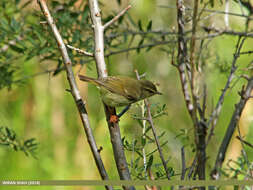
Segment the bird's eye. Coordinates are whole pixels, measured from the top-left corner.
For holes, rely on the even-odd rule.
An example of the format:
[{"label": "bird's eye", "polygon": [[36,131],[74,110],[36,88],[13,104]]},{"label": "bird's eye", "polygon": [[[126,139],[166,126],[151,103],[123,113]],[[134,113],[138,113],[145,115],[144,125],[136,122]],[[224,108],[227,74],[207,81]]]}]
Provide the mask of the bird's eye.
[{"label": "bird's eye", "polygon": [[147,88],[146,91],[148,91],[149,93],[153,93],[155,92],[151,89]]}]

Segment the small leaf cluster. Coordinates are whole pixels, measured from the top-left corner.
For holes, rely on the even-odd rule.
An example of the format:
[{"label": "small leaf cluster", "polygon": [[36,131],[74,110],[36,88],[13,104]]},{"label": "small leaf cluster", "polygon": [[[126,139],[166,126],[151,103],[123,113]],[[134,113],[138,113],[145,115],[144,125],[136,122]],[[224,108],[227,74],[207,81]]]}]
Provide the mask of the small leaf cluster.
[{"label": "small leaf cluster", "polygon": [[236,159],[238,160],[230,160],[226,163],[226,167],[221,171],[224,176],[240,180],[251,179],[252,179],[252,174],[251,174],[253,167],[252,163],[249,160],[246,154],[247,153],[243,151],[245,150],[242,150],[242,154]]},{"label": "small leaf cluster", "polygon": [[[49,60],[59,64],[55,66],[55,70],[64,69],[61,65],[61,56],[58,50],[57,44],[42,12],[31,8],[31,3],[34,1],[28,1],[24,4],[22,1],[12,0],[1,0],[0,5],[0,39],[1,37],[0,46],[0,70],[1,76],[0,85],[0,89],[6,87],[11,88],[11,85],[20,79],[26,78],[25,67],[26,62],[35,58],[41,63]],[[90,20],[88,17],[89,13],[88,3],[82,1],[80,5],[76,5],[77,0],[70,0],[68,1],[48,1],[50,11],[61,34],[64,39],[65,44],[69,44],[76,47],[82,48],[88,51],[93,51],[92,30]],[[84,62],[80,60],[81,55],[77,54],[74,57],[72,51],[69,52],[74,64]],[[44,65],[45,71],[51,72]]]},{"label": "small leaf cluster", "polygon": [[[159,158],[155,155],[158,151],[152,132],[149,122],[146,122],[145,127],[145,132],[144,129],[143,119],[135,115],[132,118],[136,119],[139,125],[144,132],[136,139],[131,142],[124,138],[122,139],[125,150],[130,151],[136,156],[131,162],[131,164],[129,164],[131,172],[131,175],[137,179],[146,179],[152,175],[155,179],[166,179],[166,174],[163,166]],[[151,104],[152,111],[152,118],[158,118],[166,114],[166,105],[159,106],[159,104]],[[160,142],[161,147],[163,147],[169,142],[162,139],[166,133],[164,130],[162,133],[157,136]],[[169,172],[170,176],[174,176],[174,170],[172,167],[168,167]],[[146,110],[145,108],[144,113],[145,116]],[[156,161],[153,159],[157,157]],[[166,162],[168,163],[169,159]]]},{"label": "small leaf cluster", "polygon": [[17,138],[16,132],[11,129],[10,128],[1,126],[0,129],[0,145],[5,146],[7,146],[11,148],[15,151],[22,151],[27,156],[32,156],[33,158],[37,158],[36,155],[36,151],[38,147],[38,144],[35,138],[31,138],[23,141]]}]

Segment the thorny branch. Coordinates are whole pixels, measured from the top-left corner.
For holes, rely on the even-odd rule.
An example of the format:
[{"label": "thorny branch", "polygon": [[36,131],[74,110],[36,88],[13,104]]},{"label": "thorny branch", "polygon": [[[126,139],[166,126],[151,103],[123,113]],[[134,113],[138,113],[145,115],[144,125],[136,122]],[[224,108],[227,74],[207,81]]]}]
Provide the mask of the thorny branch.
[{"label": "thorny branch", "polygon": [[112,19],[106,23],[105,23],[103,27],[104,27],[104,30],[115,22],[122,16],[126,13],[126,11],[130,9],[131,7],[131,5],[129,5],[124,9],[117,15]]}]

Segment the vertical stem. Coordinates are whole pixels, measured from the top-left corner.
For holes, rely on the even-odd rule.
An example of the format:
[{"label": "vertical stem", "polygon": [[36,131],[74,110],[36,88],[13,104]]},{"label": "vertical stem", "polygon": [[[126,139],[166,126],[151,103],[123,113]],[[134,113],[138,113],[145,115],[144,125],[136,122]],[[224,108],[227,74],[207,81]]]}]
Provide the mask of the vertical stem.
[{"label": "vertical stem", "polygon": [[[104,27],[102,24],[101,19],[101,15],[99,7],[98,2],[97,0],[89,0],[89,3],[91,18],[93,25],[94,35],[95,51],[94,53],[96,64],[98,76],[100,78],[107,77],[108,75],[104,57]],[[104,107],[110,134],[112,146],[113,148],[114,157],[119,175],[121,180],[130,180],[131,178],[126,159],[121,137],[119,125],[118,123],[111,123],[109,122],[111,114],[112,115],[116,115],[116,111],[115,108],[108,107],[108,106],[104,104]],[[132,186],[124,186],[122,187],[126,190],[133,190],[136,189]]]},{"label": "vertical stem", "polygon": [[[148,121],[150,125],[155,139],[156,145],[158,149],[159,155],[162,162],[163,166],[165,170],[167,179],[170,180],[170,176],[167,166],[167,164],[164,158],[162,151],[162,149],[158,140],[158,136],[157,136],[155,128],[152,117],[150,107],[150,105],[147,99],[144,99],[145,106],[147,110],[147,121]],[[140,80],[140,77],[137,70],[135,71],[136,73],[137,79]]]},{"label": "vertical stem", "polygon": [[92,21],[93,25],[92,25],[94,32],[94,37],[95,47],[94,54],[96,62],[97,71],[99,79],[100,78],[105,77],[109,76],[108,75],[104,58],[104,29],[101,20],[101,15],[97,0],[89,0],[89,5],[91,16]]},{"label": "vertical stem", "polygon": [[242,97],[241,98],[237,105],[236,103],[235,109],[229,124],[226,131],[225,135],[219,149],[216,159],[215,165],[211,173],[211,177],[216,180],[219,179],[220,175],[220,171],[223,161],[224,161],[227,149],[230,142],[233,134],[240,118],[244,107],[251,96],[251,95],[253,88],[253,78],[252,76],[249,80],[246,88],[242,90],[240,96]]},{"label": "vertical stem", "polygon": [[[146,158],[145,145],[142,149],[143,157],[144,170],[145,174],[145,178],[147,179],[147,162]],[[143,137],[141,138],[146,138],[145,134],[146,130],[146,120],[144,120],[142,121],[143,125],[143,128],[142,133]],[[142,113],[142,116],[144,119],[145,115],[145,105],[143,101],[142,103],[141,109]]]}]

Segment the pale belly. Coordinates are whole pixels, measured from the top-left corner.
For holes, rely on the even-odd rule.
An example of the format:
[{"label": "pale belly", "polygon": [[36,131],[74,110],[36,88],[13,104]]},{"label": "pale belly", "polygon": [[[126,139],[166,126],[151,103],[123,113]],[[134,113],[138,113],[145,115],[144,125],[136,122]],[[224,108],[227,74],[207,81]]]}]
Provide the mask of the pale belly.
[{"label": "pale belly", "polygon": [[101,90],[102,95],[102,99],[105,104],[111,107],[115,107],[126,106],[132,103],[134,102],[128,100],[128,99],[123,96],[112,93],[108,91],[105,91]]}]

